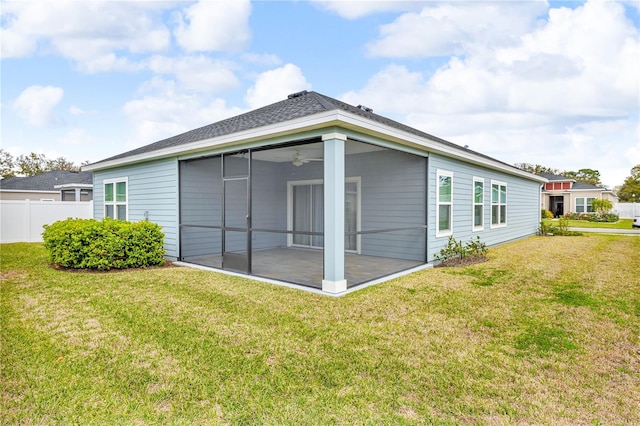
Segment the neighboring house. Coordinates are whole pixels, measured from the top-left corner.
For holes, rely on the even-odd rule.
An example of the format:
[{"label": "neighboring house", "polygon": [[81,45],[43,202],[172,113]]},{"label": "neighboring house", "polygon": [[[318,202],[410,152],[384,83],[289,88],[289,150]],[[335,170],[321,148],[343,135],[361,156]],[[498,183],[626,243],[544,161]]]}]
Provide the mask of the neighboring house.
[{"label": "neighboring house", "polygon": [[618,197],[610,190],[606,188],[582,182],[563,176],[545,173],[540,173],[540,176],[545,178],[549,181],[544,185],[542,192],[542,208],[551,211],[557,217],[562,216],[568,213],[592,213],[594,210],[591,203],[595,199],[606,199],[614,203],[618,202]]},{"label": "neighboring house", "polygon": [[381,116],[364,106],[355,107],[318,93],[304,91],[290,95],[286,100],[142,147],[83,167],[94,174],[95,218],[110,217],[138,221],[148,219],[164,227],[166,256],[171,259],[318,289],[326,293],[336,293],[395,274],[425,267],[446,244],[450,235],[465,242],[478,236],[490,246],[536,234],[540,218],[540,186],[546,179]]},{"label": "neighboring house", "polygon": [[5,200],[23,200],[27,199],[37,201],[91,201],[93,198],[93,172],[77,172],[61,170],[55,170],[28,177],[11,177],[0,180],[0,199]]}]

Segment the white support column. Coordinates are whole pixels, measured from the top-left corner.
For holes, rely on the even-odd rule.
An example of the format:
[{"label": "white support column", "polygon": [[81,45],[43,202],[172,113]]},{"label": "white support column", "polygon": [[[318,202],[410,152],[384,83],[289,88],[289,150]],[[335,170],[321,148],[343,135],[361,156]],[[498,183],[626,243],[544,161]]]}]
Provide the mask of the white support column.
[{"label": "white support column", "polygon": [[344,269],[344,228],[345,152],[346,135],[338,133],[323,134],[324,150],[324,274],[322,284],[322,290],[329,293],[340,293],[346,291],[347,285]]}]

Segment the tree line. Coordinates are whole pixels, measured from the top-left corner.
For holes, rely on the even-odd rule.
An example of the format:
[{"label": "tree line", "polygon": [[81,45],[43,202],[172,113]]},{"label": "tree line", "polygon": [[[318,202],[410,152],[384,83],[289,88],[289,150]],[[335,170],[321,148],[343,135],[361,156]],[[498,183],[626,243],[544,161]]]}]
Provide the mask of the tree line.
[{"label": "tree line", "polygon": [[26,155],[21,155],[15,158],[8,152],[4,149],[0,149],[0,175],[4,178],[16,176],[24,176],[28,177],[49,171],[57,170],[80,171],[82,166],[89,164],[89,161],[82,162],[79,166],[75,164],[64,157],[60,157],[53,159],[49,159],[43,154],[32,152]]},{"label": "tree line", "polygon": [[[536,174],[545,173],[563,176],[581,182],[588,183],[593,185],[602,186],[600,178],[600,171],[587,168],[576,171],[564,171],[536,164],[522,163],[516,163],[514,166],[525,171]],[[615,187],[613,191],[618,197],[620,202],[640,202],[640,163],[631,169],[631,175],[626,178],[623,184]]]}]

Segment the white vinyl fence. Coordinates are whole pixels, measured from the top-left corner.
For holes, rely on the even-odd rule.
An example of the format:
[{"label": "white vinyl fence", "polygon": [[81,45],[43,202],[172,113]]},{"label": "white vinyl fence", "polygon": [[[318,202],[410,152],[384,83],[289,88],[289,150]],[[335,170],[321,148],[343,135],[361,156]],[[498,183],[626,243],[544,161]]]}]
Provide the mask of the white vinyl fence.
[{"label": "white vinyl fence", "polygon": [[93,201],[83,202],[42,201],[26,200],[0,200],[0,243],[23,242],[42,242],[43,225],[70,218],[93,218]]},{"label": "white vinyl fence", "polygon": [[635,216],[640,216],[640,203],[614,203],[613,207],[613,211],[617,213],[620,218],[632,218]]}]

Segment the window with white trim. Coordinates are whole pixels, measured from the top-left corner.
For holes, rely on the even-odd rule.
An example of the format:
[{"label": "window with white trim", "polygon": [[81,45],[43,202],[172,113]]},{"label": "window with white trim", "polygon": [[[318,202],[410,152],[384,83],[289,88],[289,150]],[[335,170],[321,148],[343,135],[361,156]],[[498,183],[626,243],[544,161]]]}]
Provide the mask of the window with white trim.
[{"label": "window with white trim", "polygon": [[453,198],[453,194],[452,190],[453,186],[453,173],[448,171],[438,170],[437,173],[437,199],[436,222],[437,223],[436,236],[447,236],[452,235]]},{"label": "window with white trim", "polygon": [[484,181],[482,178],[478,178],[474,177],[473,180],[473,230],[478,231],[483,230],[484,226]]},{"label": "window with white trim", "polygon": [[507,222],[507,184],[503,182],[492,181],[491,183],[492,189],[491,194],[491,228],[495,227],[506,226]]},{"label": "window with white trim", "polygon": [[596,198],[594,197],[580,197],[576,198],[576,213],[590,213],[594,212],[593,206],[592,205],[592,201]]},{"label": "window with white trim", "polygon": [[116,179],[104,180],[104,216],[120,220],[128,220],[128,178],[120,178]]}]

